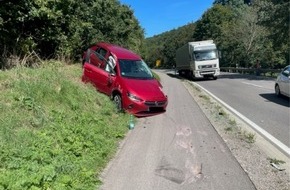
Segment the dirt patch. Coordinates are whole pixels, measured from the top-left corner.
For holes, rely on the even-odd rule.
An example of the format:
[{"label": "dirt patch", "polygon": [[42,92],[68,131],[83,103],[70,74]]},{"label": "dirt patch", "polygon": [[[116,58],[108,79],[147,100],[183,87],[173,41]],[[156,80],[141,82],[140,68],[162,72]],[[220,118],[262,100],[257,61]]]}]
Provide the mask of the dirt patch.
[{"label": "dirt patch", "polygon": [[196,85],[187,81],[183,81],[183,83],[206,116],[223,139],[237,160],[255,185],[258,190],[289,190],[290,188],[289,158],[283,155],[273,146],[268,142],[265,141],[260,135],[256,133],[245,123],[233,114],[227,110],[220,104],[203,91]]}]

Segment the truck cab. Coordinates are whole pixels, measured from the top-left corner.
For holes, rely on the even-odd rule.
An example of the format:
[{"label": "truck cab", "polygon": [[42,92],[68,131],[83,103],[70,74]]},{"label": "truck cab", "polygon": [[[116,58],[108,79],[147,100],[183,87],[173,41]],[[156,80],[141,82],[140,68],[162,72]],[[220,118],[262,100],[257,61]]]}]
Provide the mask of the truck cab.
[{"label": "truck cab", "polygon": [[198,78],[202,77],[206,78],[208,77],[212,77],[217,80],[217,77],[220,73],[219,64],[219,60],[218,51],[215,44],[211,41],[204,41],[202,42],[194,42],[190,43],[192,55],[191,58],[191,65],[193,73],[192,73],[194,78]]},{"label": "truck cab", "polygon": [[219,62],[219,57],[217,48],[213,41],[214,40],[208,40],[204,41],[188,42],[177,50],[176,55],[176,68],[180,75],[186,75],[192,78],[210,78],[217,79],[217,77],[220,73]]}]

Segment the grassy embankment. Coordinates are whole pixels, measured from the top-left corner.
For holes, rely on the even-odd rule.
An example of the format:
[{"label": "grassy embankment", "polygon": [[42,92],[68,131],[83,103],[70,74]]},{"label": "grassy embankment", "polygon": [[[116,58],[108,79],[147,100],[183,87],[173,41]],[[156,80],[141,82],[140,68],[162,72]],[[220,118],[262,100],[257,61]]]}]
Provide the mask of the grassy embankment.
[{"label": "grassy embankment", "polygon": [[50,189],[57,190],[73,189],[86,190],[95,189],[100,185],[99,174],[117,149],[117,142],[123,139],[128,129],[129,114],[117,113],[112,101],[106,96],[97,92],[91,85],[82,83],[80,79],[82,70],[80,65],[65,65],[58,62],[50,62],[36,69],[22,68],[17,68],[7,71],[0,71],[0,190]]}]

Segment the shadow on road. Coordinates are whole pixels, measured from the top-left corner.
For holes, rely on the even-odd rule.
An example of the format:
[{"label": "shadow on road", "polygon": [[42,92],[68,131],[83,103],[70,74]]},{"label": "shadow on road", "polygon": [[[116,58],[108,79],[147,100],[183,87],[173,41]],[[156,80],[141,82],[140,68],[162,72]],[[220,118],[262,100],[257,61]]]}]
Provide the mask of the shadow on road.
[{"label": "shadow on road", "polygon": [[186,79],[182,77],[181,77],[177,74],[171,73],[167,73],[167,75],[173,78],[182,79]]},{"label": "shadow on road", "polygon": [[286,107],[290,107],[290,102],[288,97],[284,96],[279,96],[279,98],[276,94],[272,93],[268,93],[266,94],[260,94],[260,96],[266,99],[266,101],[272,102]]},{"label": "shadow on road", "polygon": [[[262,76],[251,75],[247,74],[231,73],[226,73],[222,72],[218,77],[218,79],[237,79],[254,80],[266,80],[273,81],[276,79],[274,78]],[[174,71],[166,70],[167,75],[173,78],[182,79],[184,79],[192,81],[215,81],[211,78],[199,78],[193,79],[189,77],[183,76],[182,77],[177,74],[179,73],[174,73]]]},{"label": "shadow on road", "polygon": [[183,76],[181,76],[177,74],[171,73],[167,73],[167,75],[173,78],[181,79],[182,81],[182,79],[192,81],[196,81],[194,82],[201,81],[209,81],[214,79],[211,78],[199,78],[193,79],[189,77]]},{"label": "shadow on road", "polygon": [[217,78],[224,79],[222,78],[229,79],[239,79],[254,80],[270,80],[272,81],[276,79],[274,78],[263,76],[259,76],[246,74],[232,73],[221,73],[219,77]]}]

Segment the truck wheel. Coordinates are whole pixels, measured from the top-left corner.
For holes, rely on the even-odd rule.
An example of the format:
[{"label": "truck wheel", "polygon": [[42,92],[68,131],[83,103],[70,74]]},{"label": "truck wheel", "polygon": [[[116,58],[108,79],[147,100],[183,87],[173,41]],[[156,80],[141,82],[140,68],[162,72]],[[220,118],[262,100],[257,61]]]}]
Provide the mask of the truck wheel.
[{"label": "truck wheel", "polygon": [[179,77],[180,75],[181,77],[185,74],[183,73],[184,71],[183,70],[178,70]]},{"label": "truck wheel", "polygon": [[215,80],[217,80],[217,77],[215,76],[212,78]]},{"label": "truck wheel", "polygon": [[195,79],[196,81],[196,78],[193,72],[191,71],[190,70],[189,75],[190,79],[194,81]]}]

